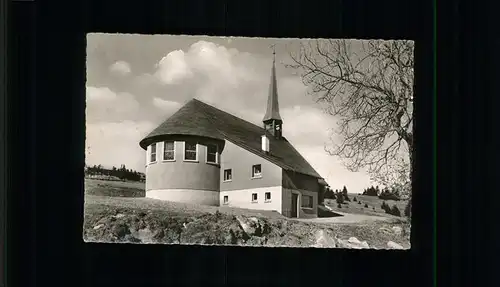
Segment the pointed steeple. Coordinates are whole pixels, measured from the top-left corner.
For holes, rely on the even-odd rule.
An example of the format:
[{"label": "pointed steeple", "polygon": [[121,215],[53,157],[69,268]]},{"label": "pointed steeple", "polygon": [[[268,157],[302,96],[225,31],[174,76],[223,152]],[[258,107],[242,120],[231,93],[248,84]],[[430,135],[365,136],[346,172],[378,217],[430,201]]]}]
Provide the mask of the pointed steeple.
[{"label": "pointed steeple", "polygon": [[267,130],[276,137],[280,138],[282,133],[281,128],[282,123],[282,119],[279,113],[279,107],[278,96],[276,75],[275,58],[275,50],[273,44],[273,60],[268,97],[266,113],[263,119],[263,122],[266,129]]},{"label": "pointed steeple", "polygon": [[270,82],[268,98],[267,107],[266,113],[263,120],[264,122],[270,120],[281,120],[281,118],[279,112],[278,94],[277,87],[276,73],[275,62],[275,51],[273,46],[273,64],[272,66]]}]

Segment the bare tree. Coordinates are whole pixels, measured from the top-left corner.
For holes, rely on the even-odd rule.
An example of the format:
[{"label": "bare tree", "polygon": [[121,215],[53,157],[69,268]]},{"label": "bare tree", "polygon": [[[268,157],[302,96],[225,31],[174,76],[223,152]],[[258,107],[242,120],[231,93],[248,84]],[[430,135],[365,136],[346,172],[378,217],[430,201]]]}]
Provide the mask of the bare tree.
[{"label": "bare tree", "polygon": [[329,154],[339,156],[349,170],[354,171],[365,168],[373,179],[384,184],[391,182],[408,183],[412,173],[413,153],[413,110],[414,60],[413,55],[414,41],[389,41],[375,40],[358,42],[359,47],[353,48],[351,42],[344,40],[317,40],[303,44],[298,53],[291,53],[292,63],[287,66],[298,70],[305,85],[309,87],[308,93],[314,96],[325,107],[325,111],[339,119],[337,130],[332,130],[331,142],[324,146]]}]

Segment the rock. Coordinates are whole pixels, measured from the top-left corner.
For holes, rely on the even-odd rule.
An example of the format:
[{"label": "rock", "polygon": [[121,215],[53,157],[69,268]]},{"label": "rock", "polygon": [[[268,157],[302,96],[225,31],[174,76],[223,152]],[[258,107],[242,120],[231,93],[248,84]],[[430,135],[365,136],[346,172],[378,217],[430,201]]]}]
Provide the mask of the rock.
[{"label": "rock", "polygon": [[339,247],[343,248],[356,249],[365,249],[370,248],[367,242],[365,241],[359,241],[356,237],[352,237],[347,240],[337,239],[339,246]]},{"label": "rock", "polygon": [[236,218],[240,225],[240,226],[246,234],[250,236],[254,234],[256,232],[256,228],[253,223],[253,221],[251,221],[243,217],[238,215]]},{"label": "rock", "polygon": [[93,227],[94,230],[97,230],[104,226],[104,224],[100,224],[98,225]]},{"label": "rock", "polygon": [[369,246],[367,242],[365,241],[360,241],[355,237],[350,237],[348,240],[349,243],[351,244],[352,248],[362,249],[367,248],[369,248]]},{"label": "rock", "polygon": [[112,234],[118,237],[119,238],[124,237],[129,234],[131,233],[127,225],[123,224],[118,224],[114,226],[113,226],[112,230]]},{"label": "rock", "polygon": [[336,246],[335,240],[331,237],[328,234],[328,233],[323,230],[318,230],[315,234],[316,242],[317,243],[313,245],[313,247],[328,248],[335,248]]},{"label": "rock", "polygon": [[117,214],[117,215],[113,217],[118,218],[122,218],[126,216],[123,214]]},{"label": "rock", "polygon": [[387,243],[387,247],[391,249],[404,249],[404,247],[392,241],[390,241]]},{"label": "rock", "polygon": [[152,240],[155,235],[149,228],[146,228],[138,230],[136,237],[141,241],[145,243],[150,243],[154,241]]},{"label": "rock", "polygon": [[350,243],[347,240],[337,239],[338,247],[343,248],[352,248]]},{"label": "rock", "polygon": [[265,237],[261,237],[253,236],[252,237],[248,239],[245,243],[245,245],[258,246],[260,246],[265,245],[265,244],[267,240]]},{"label": "rock", "polygon": [[398,236],[402,234],[402,228],[398,226],[393,226],[395,227],[392,227],[393,232],[397,235],[398,235]]},{"label": "rock", "polygon": [[270,228],[267,223],[255,217],[251,217],[247,218],[238,215],[236,218],[239,223],[240,226],[243,230],[249,237],[254,236],[260,236],[264,234],[269,232]]},{"label": "rock", "polygon": [[139,239],[135,237],[130,234],[129,234],[125,235],[125,236],[123,240],[126,242],[136,243],[140,243],[142,242],[141,239]]}]

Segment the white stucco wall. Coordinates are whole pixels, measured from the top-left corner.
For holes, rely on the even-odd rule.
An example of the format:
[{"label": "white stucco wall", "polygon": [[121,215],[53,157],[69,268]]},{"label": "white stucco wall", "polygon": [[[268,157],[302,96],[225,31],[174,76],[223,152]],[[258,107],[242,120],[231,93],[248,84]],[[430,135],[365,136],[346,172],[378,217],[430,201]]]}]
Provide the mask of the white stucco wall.
[{"label": "white stucco wall", "polygon": [[[270,210],[274,210],[281,213],[282,209],[281,207],[282,201],[282,186],[273,186],[275,187],[270,187],[247,189],[238,190],[222,191],[220,193],[220,205],[225,206],[236,207],[249,209]],[[268,202],[265,201],[265,192],[271,192],[271,200]],[[257,202],[252,202],[252,196],[253,192],[258,194]],[[224,204],[224,196],[228,196],[228,204]]]},{"label": "white stucco wall", "polygon": [[219,205],[219,192],[215,191],[202,190],[184,189],[159,189],[153,190],[146,191],[146,197],[149,198],[164,200],[168,201],[188,203],[217,206]]},{"label": "white stucco wall", "polygon": [[[282,169],[278,166],[259,156],[229,141],[226,141],[224,150],[221,154],[220,183],[220,192],[224,191],[241,190],[263,188],[269,188],[277,186],[282,186]],[[262,169],[262,173],[260,177],[252,178],[252,165],[260,164]],[[224,169],[232,169],[232,181],[224,181]]]}]

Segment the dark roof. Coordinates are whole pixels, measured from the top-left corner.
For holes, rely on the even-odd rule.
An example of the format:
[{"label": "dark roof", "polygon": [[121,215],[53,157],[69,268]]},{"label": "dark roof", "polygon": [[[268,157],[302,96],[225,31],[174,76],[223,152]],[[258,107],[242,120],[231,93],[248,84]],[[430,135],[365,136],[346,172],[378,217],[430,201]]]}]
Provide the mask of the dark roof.
[{"label": "dark roof", "polygon": [[155,140],[155,137],[167,135],[194,135],[229,141],[251,152],[264,158],[286,170],[297,172],[319,178],[322,178],[314,169],[290,143],[283,137],[277,139],[268,134],[270,145],[270,152],[266,153],[261,150],[261,136],[266,133],[265,129],[200,101],[195,98],[186,104],[163,123],[154,130],[140,142],[140,146],[144,149]]},{"label": "dark roof", "polygon": [[273,59],[273,64],[272,69],[269,90],[268,99],[266,113],[263,119],[264,122],[270,120],[277,120],[282,121],[281,117],[279,113],[279,107],[278,96],[276,76],[275,62]]}]

